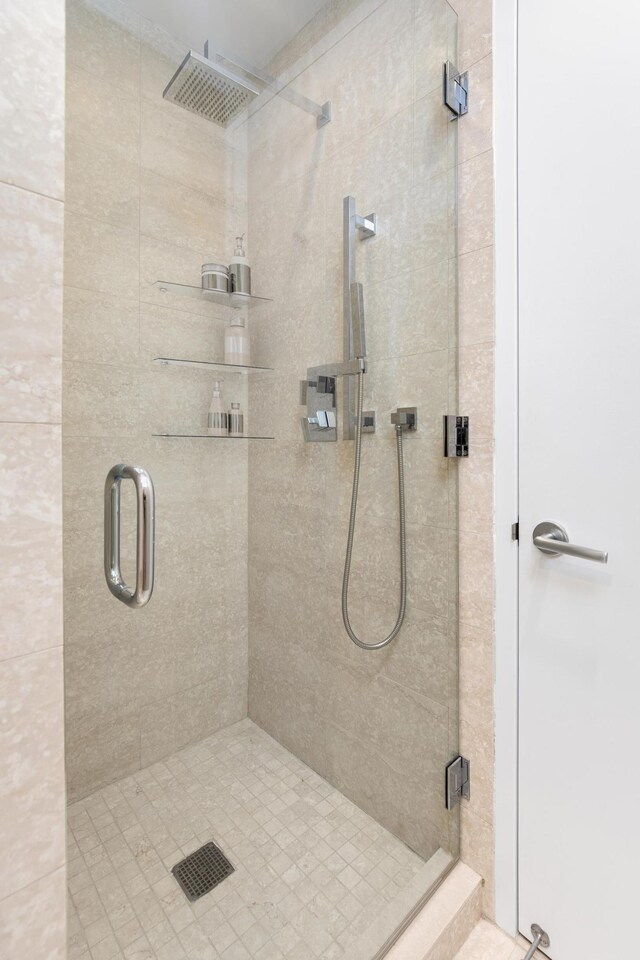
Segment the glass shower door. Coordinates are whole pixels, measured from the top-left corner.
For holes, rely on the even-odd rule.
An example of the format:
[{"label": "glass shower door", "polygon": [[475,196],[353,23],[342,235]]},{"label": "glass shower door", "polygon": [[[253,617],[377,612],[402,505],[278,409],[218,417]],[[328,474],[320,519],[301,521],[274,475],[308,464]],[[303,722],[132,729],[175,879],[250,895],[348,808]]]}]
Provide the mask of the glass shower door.
[{"label": "glass shower door", "polygon": [[[255,87],[230,114],[162,95],[192,46],[201,57],[206,15],[223,11],[203,3],[193,24],[175,10],[150,12],[143,0],[68,0],[68,29],[63,414],[66,722],[70,841],[70,957],[216,957],[286,958],[376,956],[459,856],[459,817],[444,806],[444,768],[458,753],[457,672],[457,463],[443,456],[442,422],[457,406],[456,221],[456,126],[442,99],[442,64],[455,60],[456,15],[444,0],[375,0],[308,4],[307,17],[286,26],[263,12],[245,26],[247,47],[217,51],[212,37],[201,83],[211,93],[231,71],[233,89]],[[347,635],[340,608],[354,465],[354,440],[348,437],[356,377],[337,375],[335,394],[324,392],[317,409],[335,410],[335,438],[319,443],[305,440],[300,385],[312,367],[348,363],[345,317],[351,290],[345,282],[344,209],[350,196],[358,216],[377,215],[375,236],[357,229],[347,279],[361,283],[366,332],[365,411],[375,411],[375,432],[365,432],[349,594],[352,628],[367,643],[386,637],[396,621],[401,584],[395,410],[415,406],[418,428],[403,434],[406,510],[406,616],[396,637],[381,650],[361,650]],[[155,582],[149,603],[138,608],[119,602],[104,581],[104,480],[119,463],[145,469],[155,489]],[[213,842],[233,868],[193,901],[172,869]],[[127,477],[120,486],[121,579],[131,587],[140,568],[135,487]],[[251,268],[251,297],[202,290],[203,276],[221,275],[231,263],[240,236]],[[207,416],[214,392],[225,407],[240,404],[242,436],[210,434]],[[250,361],[235,365],[225,353],[225,334],[239,317],[250,337]]]}]

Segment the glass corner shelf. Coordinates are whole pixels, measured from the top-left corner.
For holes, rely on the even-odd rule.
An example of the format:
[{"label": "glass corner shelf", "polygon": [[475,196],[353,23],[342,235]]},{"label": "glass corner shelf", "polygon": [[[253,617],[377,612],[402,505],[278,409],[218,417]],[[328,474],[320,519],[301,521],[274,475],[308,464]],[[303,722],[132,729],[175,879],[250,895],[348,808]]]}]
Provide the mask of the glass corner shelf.
[{"label": "glass corner shelf", "polygon": [[270,373],[274,372],[273,368],[257,366],[232,364],[213,361],[205,361],[186,359],[162,357],[157,357],[153,359],[153,364],[187,367],[203,370],[219,371],[233,375],[245,375],[265,373]]},{"label": "glass corner shelf", "polygon": [[212,440],[275,440],[274,436],[254,435],[249,434],[240,436],[212,436],[208,434],[200,433],[181,434],[161,433],[151,435],[156,438],[191,439],[198,438]]},{"label": "glass corner shelf", "polygon": [[236,309],[249,308],[272,302],[272,299],[253,296],[242,295],[234,293],[225,293],[204,289],[200,286],[195,286],[158,280],[151,284],[153,288],[165,294],[170,294],[202,300]]}]

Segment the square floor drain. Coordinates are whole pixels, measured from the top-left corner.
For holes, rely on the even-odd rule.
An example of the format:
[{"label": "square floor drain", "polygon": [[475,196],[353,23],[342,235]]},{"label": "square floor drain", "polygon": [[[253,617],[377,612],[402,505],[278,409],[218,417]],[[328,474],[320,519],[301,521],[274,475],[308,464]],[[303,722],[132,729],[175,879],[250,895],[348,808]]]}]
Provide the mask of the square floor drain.
[{"label": "square floor drain", "polygon": [[188,856],[172,868],[173,874],[189,901],[194,901],[208,893],[233,872],[234,868],[222,852],[213,842],[209,842]]}]

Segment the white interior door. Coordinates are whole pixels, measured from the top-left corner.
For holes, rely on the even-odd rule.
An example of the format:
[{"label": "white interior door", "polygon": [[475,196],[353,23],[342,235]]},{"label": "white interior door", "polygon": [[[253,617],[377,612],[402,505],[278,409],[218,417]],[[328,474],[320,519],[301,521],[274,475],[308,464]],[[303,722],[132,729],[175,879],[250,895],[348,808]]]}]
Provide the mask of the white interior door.
[{"label": "white interior door", "polygon": [[[548,954],[556,960],[619,960],[637,954],[640,845],[640,440],[636,426],[640,400],[640,114],[637,54],[640,34],[640,4],[635,0],[614,4],[560,0],[519,0],[519,81],[520,487],[520,644],[519,903],[521,931],[529,937],[531,923],[539,923],[552,937]],[[532,545],[532,530],[541,521],[555,521],[566,527],[571,542],[609,551],[608,566],[578,558],[546,556]]]}]

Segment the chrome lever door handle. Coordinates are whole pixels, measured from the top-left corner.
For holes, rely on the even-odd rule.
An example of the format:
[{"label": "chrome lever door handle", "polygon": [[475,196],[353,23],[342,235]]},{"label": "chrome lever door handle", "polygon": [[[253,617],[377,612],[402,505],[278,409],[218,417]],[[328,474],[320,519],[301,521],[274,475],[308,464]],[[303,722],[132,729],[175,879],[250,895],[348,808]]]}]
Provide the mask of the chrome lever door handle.
[{"label": "chrome lever door handle", "polygon": [[565,555],[604,564],[608,564],[608,552],[599,550],[570,543],[567,531],[559,524],[549,521],[545,521],[538,524],[533,530],[533,544],[542,552],[549,556]]}]

